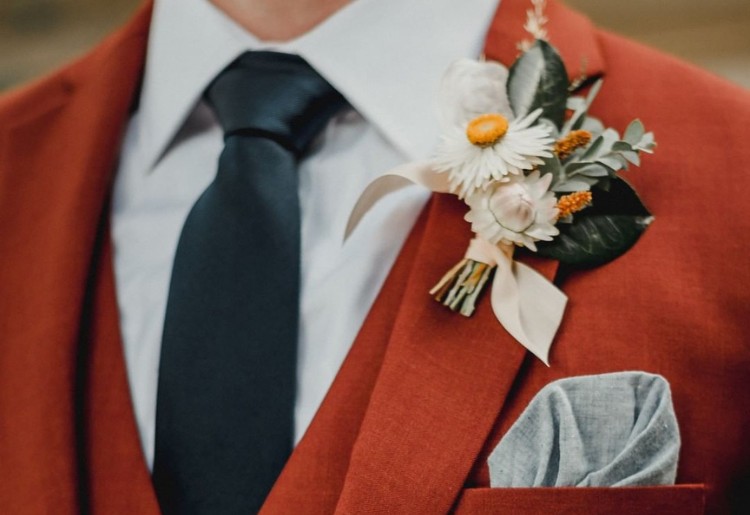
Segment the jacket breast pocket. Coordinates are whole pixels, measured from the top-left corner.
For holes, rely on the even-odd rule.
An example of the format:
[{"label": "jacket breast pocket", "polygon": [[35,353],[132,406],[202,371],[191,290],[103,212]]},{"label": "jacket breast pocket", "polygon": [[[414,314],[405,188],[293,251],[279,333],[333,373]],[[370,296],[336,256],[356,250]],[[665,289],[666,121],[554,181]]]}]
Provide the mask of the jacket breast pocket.
[{"label": "jacket breast pocket", "polygon": [[628,513],[670,515],[698,515],[704,513],[705,497],[705,484],[687,484],[674,486],[594,488],[477,488],[464,490],[455,507],[455,514],[472,514],[511,513],[515,515],[566,514],[574,515],[617,515]]}]

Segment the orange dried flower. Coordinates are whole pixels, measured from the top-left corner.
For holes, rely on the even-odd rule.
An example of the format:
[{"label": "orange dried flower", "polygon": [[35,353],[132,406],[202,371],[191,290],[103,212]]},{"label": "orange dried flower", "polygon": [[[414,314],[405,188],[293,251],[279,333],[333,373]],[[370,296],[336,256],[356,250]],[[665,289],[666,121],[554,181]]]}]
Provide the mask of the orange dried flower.
[{"label": "orange dried flower", "polygon": [[589,131],[583,130],[573,130],[565,136],[561,138],[555,143],[554,148],[555,152],[561,160],[567,157],[578,148],[585,146],[591,141],[592,135]]},{"label": "orange dried flower", "polygon": [[589,206],[592,199],[592,195],[590,191],[579,191],[564,196],[559,199],[557,203],[557,208],[559,212],[558,219],[563,218],[580,211]]}]

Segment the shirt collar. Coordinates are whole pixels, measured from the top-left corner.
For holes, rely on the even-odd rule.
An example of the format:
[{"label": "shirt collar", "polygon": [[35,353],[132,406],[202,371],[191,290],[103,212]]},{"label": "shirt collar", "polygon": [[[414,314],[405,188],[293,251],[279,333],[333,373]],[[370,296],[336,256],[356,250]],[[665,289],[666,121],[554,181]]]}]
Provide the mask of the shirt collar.
[{"label": "shirt collar", "polygon": [[281,43],[263,42],[244,30],[206,0],[157,0],[152,21],[143,89],[138,115],[137,145],[144,170],[151,170],[168,146],[210,82],[220,71],[246,50],[270,49],[299,54],[347,98],[355,109],[382,132],[387,139],[409,159],[423,159],[431,153],[438,138],[436,98],[440,80],[445,69],[454,59],[479,56],[497,0],[354,0],[307,33],[292,41]]}]

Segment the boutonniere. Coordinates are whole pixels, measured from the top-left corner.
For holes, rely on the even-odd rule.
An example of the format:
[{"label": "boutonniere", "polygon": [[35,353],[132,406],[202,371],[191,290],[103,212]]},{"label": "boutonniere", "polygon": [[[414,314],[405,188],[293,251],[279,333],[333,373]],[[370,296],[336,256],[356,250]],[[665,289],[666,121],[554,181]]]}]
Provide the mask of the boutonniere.
[{"label": "boutonniere", "polygon": [[[509,69],[496,62],[464,59],[456,62],[446,71],[439,94],[443,136],[435,154],[429,161],[402,165],[375,181],[364,192],[351,215],[347,236],[376,201],[386,194],[414,182],[439,193],[453,194],[466,203],[465,218],[474,234],[462,259],[439,279],[429,293],[439,302],[464,316],[471,316],[483,290],[491,283],[490,299],[495,317],[513,337],[547,364],[550,346],[562,318],[567,298],[550,282],[530,268],[514,260],[514,252],[520,248],[580,269],[598,266],[616,258],[632,247],[653,219],[632,188],[618,173],[640,163],[641,152],[651,153],[655,147],[654,137],[638,119],[630,123],[622,134],[589,115],[589,108],[603,84],[601,80],[593,84],[585,96],[572,95],[567,71],[556,49],[543,39],[534,40]],[[539,38],[544,17],[534,19],[535,12],[530,10],[527,28]]]}]

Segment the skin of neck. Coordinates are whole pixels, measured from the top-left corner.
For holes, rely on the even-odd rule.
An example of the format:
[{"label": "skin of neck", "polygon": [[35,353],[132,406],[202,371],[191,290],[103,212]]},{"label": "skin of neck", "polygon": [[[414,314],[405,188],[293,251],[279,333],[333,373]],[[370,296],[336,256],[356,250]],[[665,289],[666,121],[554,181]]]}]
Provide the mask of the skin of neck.
[{"label": "skin of neck", "polygon": [[316,26],[351,0],[210,0],[215,5],[236,22],[261,40],[281,42],[296,38]]}]

